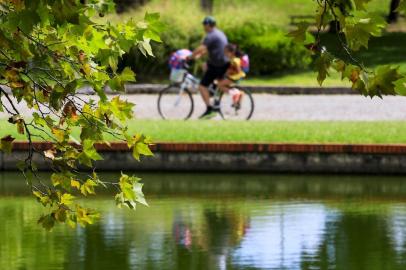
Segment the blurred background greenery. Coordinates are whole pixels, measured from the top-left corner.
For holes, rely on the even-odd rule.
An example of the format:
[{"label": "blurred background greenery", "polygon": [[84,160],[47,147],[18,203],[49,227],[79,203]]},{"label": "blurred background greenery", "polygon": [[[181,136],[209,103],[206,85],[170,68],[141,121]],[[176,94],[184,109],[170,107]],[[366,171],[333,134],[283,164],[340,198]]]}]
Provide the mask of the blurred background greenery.
[{"label": "blurred background greenery", "polygon": [[[193,48],[198,45],[204,34],[201,25],[202,18],[208,14],[213,14],[217,19],[218,25],[228,36],[231,42],[239,44],[242,49],[251,56],[251,70],[249,79],[244,83],[258,85],[291,85],[312,86],[317,84],[313,70],[311,58],[304,47],[296,44],[286,36],[287,32],[303,19],[294,16],[314,17],[317,6],[316,1],[302,0],[253,0],[249,1],[237,0],[117,0],[118,15],[106,18],[109,20],[118,21],[130,18],[141,19],[146,12],[159,12],[167,27],[166,31],[162,34],[163,44],[154,44],[156,57],[147,59],[136,50],[125,56],[122,63],[131,66],[137,74],[139,82],[161,82],[165,80],[168,74],[167,59],[172,52],[181,48]],[[406,40],[406,23],[402,17],[398,21],[389,25],[383,37],[373,39],[368,50],[363,50],[356,54],[358,58],[368,66],[372,68],[380,64],[389,64],[398,65],[406,72],[406,49],[404,45]],[[384,17],[388,16],[390,9],[391,0],[372,0],[368,6],[368,10],[379,14]],[[336,54],[344,54],[339,49],[337,37],[334,33],[324,33],[323,38],[327,49]],[[343,86],[348,84],[340,80],[339,76],[332,74],[332,78],[325,83],[329,86],[338,85]],[[312,18],[303,18],[308,21]]]}]

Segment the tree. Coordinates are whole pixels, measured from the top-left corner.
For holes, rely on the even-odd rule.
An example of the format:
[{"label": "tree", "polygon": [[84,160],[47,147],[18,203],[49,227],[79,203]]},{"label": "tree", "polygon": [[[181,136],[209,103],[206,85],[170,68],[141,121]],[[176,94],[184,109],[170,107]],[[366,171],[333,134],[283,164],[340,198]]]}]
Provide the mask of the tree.
[{"label": "tree", "polygon": [[391,0],[390,7],[390,11],[387,19],[388,23],[394,23],[398,21],[399,14],[398,10],[397,10],[400,4],[400,0]]},{"label": "tree", "polygon": [[149,1],[147,0],[114,0],[114,1],[116,4],[116,11],[120,13],[125,11],[129,9],[130,8],[136,8],[145,4]]},{"label": "tree", "polygon": [[[149,148],[150,140],[142,134],[128,134],[125,122],[131,118],[133,105],[117,96],[109,100],[104,91],[105,84],[115,91],[123,91],[125,81],[135,81],[135,74],[127,67],[121,72],[117,71],[118,58],[135,46],[146,56],[153,56],[150,44],[151,39],[160,42],[159,33],[164,27],[159,21],[159,14],[146,14],[144,20],[140,22],[129,21],[115,25],[109,22],[104,24],[98,23],[98,17],[103,17],[106,13],[114,11],[114,3],[110,0],[89,0],[85,1],[73,0],[0,0],[0,93],[2,97],[0,107],[10,115],[9,122],[13,124],[19,133],[25,135],[29,144],[29,153],[26,159],[18,164],[33,194],[42,205],[49,210],[38,221],[45,229],[50,229],[57,223],[67,223],[73,226],[91,224],[98,216],[97,211],[81,206],[76,199],[77,194],[85,196],[95,194],[95,187],[111,185],[117,189],[116,201],[118,206],[126,206],[134,210],[136,203],[146,204],[142,191],[142,185],[139,178],[122,174],[118,182],[110,183],[102,181],[94,170],[94,162],[103,158],[95,149],[95,143],[107,143],[104,138],[107,133],[128,143],[128,147],[133,149],[133,155],[138,161],[141,155],[152,155]],[[40,156],[48,161],[53,171],[50,185],[39,176],[32,157]],[[83,100],[76,92],[85,86],[93,88],[99,100]],[[9,153],[12,149],[13,137],[7,136],[0,139],[0,150]],[[45,151],[40,151],[33,146],[33,139],[42,139],[50,142],[50,147]],[[24,117],[18,110],[17,103],[23,103],[34,111],[31,118]],[[83,173],[78,170],[86,166],[88,173]],[[75,138],[74,129],[81,131],[79,136]]]},{"label": "tree", "polygon": [[201,5],[202,9],[208,13],[209,14],[211,14],[213,10],[213,0],[200,0]]},{"label": "tree", "polygon": [[[340,73],[343,80],[349,80],[352,84],[352,88],[364,95],[372,97],[376,96],[381,97],[385,95],[395,95],[397,94],[406,95],[406,74],[401,74],[398,67],[386,66],[380,66],[373,70],[365,66],[362,62],[354,56],[354,53],[362,48],[368,48],[368,43],[370,38],[380,36],[386,25],[384,18],[379,15],[367,11],[367,4],[372,0],[354,0],[354,9],[343,12],[340,8],[339,4],[342,0],[316,0],[317,13],[315,21],[318,30],[314,38],[309,31],[309,24],[304,22],[295,30],[288,34],[297,41],[306,45],[310,53],[314,55],[316,67],[318,74],[317,80],[321,86],[332,70]],[[341,27],[336,34],[336,38],[345,53],[346,57],[341,57],[334,55],[325,48],[321,39],[321,31],[331,23],[331,21],[338,21]],[[406,0],[400,0],[399,9],[406,9]]]}]

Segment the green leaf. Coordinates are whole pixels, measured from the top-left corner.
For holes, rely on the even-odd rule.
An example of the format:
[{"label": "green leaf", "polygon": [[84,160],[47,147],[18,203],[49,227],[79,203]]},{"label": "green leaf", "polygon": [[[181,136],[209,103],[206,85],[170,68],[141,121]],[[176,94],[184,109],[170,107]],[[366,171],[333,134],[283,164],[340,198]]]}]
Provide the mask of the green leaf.
[{"label": "green leaf", "polygon": [[365,10],[365,6],[370,2],[372,1],[370,0],[354,0],[355,5],[357,10]]},{"label": "green leaf", "polygon": [[376,37],[381,35],[383,30],[386,26],[386,22],[380,14],[374,14],[363,12],[356,12],[354,17],[347,18],[345,26],[343,30],[346,36],[347,42],[350,48],[356,51],[363,47],[368,48],[369,39],[372,35]]},{"label": "green leaf", "polygon": [[41,224],[42,227],[48,231],[51,231],[53,228],[55,224],[55,219],[53,215],[49,214],[47,215],[45,215],[41,216],[39,220],[38,219],[38,224]]},{"label": "green leaf", "polygon": [[47,124],[46,120],[42,117],[36,112],[33,113],[34,123],[37,125],[42,127],[46,127],[47,125]]},{"label": "green leaf", "polygon": [[[158,42],[162,42],[162,41],[159,34],[157,32],[149,30],[146,30],[144,33],[143,37],[146,39],[151,40]],[[151,52],[152,54],[152,50],[151,48]]]},{"label": "green leaf", "polygon": [[135,193],[133,189],[133,184],[126,180],[125,181],[125,177],[122,176],[119,183],[121,191],[122,191],[125,199],[131,201],[136,199],[136,197]]},{"label": "green leaf", "polygon": [[149,148],[148,144],[146,144],[143,142],[138,142],[134,145],[133,150],[133,156],[136,160],[140,161],[140,156],[142,155],[149,156],[153,156],[153,154],[151,150]]},{"label": "green leaf", "polygon": [[62,173],[54,173],[51,175],[51,179],[53,186],[58,187],[56,186],[60,186],[67,190],[69,190],[71,186],[70,185],[71,176],[70,173],[66,172]]},{"label": "green leaf", "polygon": [[94,181],[91,179],[87,179],[85,183],[81,186],[80,190],[82,194],[86,196],[90,194],[95,194],[95,192],[94,188],[99,185]]},{"label": "green leaf", "polygon": [[139,42],[138,46],[140,50],[143,54],[145,56],[154,56],[150,42],[150,39],[146,38],[143,41]]},{"label": "green leaf", "polygon": [[60,199],[60,203],[65,205],[68,206],[72,205],[73,203],[74,198],[75,200],[75,196],[71,195],[73,194],[66,193],[62,195]]},{"label": "green leaf", "polygon": [[58,128],[53,128],[51,131],[57,141],[61,143],[61,142],[65,141],[68,137],[67,135],[68,135],[66,131],[62,129]]},{"label": "green leaf", "polygon": [[60,207],[54,211],[53,214],[54,217],[56,221],[63,223],[64,222],[67,220],[67,209],[64,207]]},{"label": "green leaf", "polygon": [[117,91],[124,91],[125,89],[125,83],[127,82],[131,82],[135,81],[135,76],[134,72],[128,67],[125,67],[121,74],[115,76],[113,79],[109,81],[109,85],[112,90]]},{"label": "green leaf", "polygon": [[81,206],[77,206],[76,209],[76,219],[79,224],[84,227],[85,226],[89,224],[93,224],[95,221],[99,219],[100,215],[100,214],[91,209],[85,208],[79,207]]},{"label": "green leaf", "polygon": [[122,81],[126,82],[130,82],[135,81],[135,75],[133,71],[129,67],[125,67],[121,74],[119,76]]},{"label": "green leaf", "polygon": [[395,89],[396,93],[403,96],[406,96],[406,79],[405,77],[401,79],[396,81],[395,83],[394,81]]},{"label": "green leaf", "polygon": [[80,182],[76,180],[72,179],[71,180],[71,187],[73,187],[79,190],[80,190],[81,186]]},{"label": "green leaf", "polygon": [[103,159],[102,157],[97,151],[94,146],[94,141],[87,139],[83,141],[83,153],[89,158],[96,161],[98,160],[102,160]]},{"label": "green leaf", "polygon": [[109,65],[113,71],[114,72],[118,71],[117,70],[118,63],[118,59],[115,57],[110,55],[108,58],[108,61]]},{"label": "green leaf", "polygon": [[51,205],[52,203],[52,201],[50,197],[49,196],[38,191],[33,191],[33,195],[37,198],[38,202],[39,202],[44,206]]},{"label": "green leaf", "polygon": [[120,207],[125,206],[131,209],[136,209],[136,202],[143,204],[148,206],[142,191],[143,184],[139,183],[141,179],[133,176],[129,176],[123,173],[119,180],[119,184],[121,192],[116,195],[115,198],[117,206]]},{"label": "green leaf", "polygon": [[110,109],[114,116],[121,121],[124,122],[128,119],[131,119],[133,116],[133,110],[134,104],[124,100],[121,100],[119,96],[116,96],[111,100],[110,105]]},{"label": "green leaf", "polygon": [[145,199],[144,195],[142,191],[143,184],[138,182],[134,184],[133,188],[135,195],[137,203],[138,202],[144,205],[149,206]]},{"label": "green leaf", "polygon": [[326,78],[329,74],[329,68],[331,67],[333,59],[334,59],[332,55],[326,51],[321,53],[318,59],[316,59],[315,63],[316,71],[318,72],[317,81],[321,87]]},{"label": "green leaf", "polygon": [[396,95],[395,84],[398,80],[402,78],[399,72],[398,67],[394,68],[390,66],[379,66],[375,72],[375,76],[371,79],[370,78],[368,89],[368,93],[371,97],[373,96],[377,96],[381,97],[383,95]]},{"label": "green leaf", "polygon": [[11,136],[12,135],[8,135],[1,138],[0,143],[0,150],[6,153],[11,153],[12,149],[12,142],[16,139]]},{"label": "green leaf", "polygon": [[52,12],[54,16],[57,23],[61,25],[65,23],[79,24],[79,6],[77,5],[75,0],[55,0],[52,6]]},{"label": "green leaf", "polygon": [[14,29],[18,27],[20,29],[25,33],[30,33],[35,25],[37,25],[40,21],[41,20],[36,11],[25,9],[22,10],[17,12],[13,12],[9,14],[9,19],[10,27],[14,28]]},{"label": "green leaf", "polygon": [[288,36],[293,38],[294,40],[295,41],[301,43],[305,42],[307,34],[307,29],[309,28],[310,24],[306,22],[301,22],[297,27],[297,29],[288,33]]}]

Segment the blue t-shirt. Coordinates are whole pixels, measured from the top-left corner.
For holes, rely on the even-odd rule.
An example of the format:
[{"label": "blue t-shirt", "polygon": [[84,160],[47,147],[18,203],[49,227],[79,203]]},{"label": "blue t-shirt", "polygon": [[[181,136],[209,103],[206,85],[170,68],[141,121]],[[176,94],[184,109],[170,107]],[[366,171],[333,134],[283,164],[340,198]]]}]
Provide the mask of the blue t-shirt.
[{"label": "blue t-shirt", "polygon": [[226,65],[229,61],[229,59],[225,56],[224,51],[225,48],[228,43],[228,40],[225,34],[221,31],[216,28],[211,32],[209,32],[206,36],[203,41],[203,44],[207,47],[209,59],[207,63],[213,66],[220,67]]}]

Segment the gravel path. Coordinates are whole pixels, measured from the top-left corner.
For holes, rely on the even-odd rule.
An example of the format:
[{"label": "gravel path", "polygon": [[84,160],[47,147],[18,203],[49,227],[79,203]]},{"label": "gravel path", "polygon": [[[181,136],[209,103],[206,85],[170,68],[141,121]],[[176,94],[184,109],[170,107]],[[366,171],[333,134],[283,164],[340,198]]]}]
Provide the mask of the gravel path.
[{"label": "gravel path", "polygon": [[[312,95],[301,95],[281,96],[265,94],[256,94],[254,97],[256,107],[252,120],[305,120],[321,120],[325,121],[334,120],[355,120],[366,121],[389,120],[406,120],[406,97],[385,97],[383,100],[378,98],[371,99],[355,95],[334,96]],[[138,104],[135,111],[138,118],[159,118],[156,107],[156,97],[149,95],[135,95],[128,96],[131,101]],[[196,109],[193,118],[197,118],[205,109],[199,96],[195,96]]]},{"label": "gravel path", "polygon": [[[315,95],[297,95],[281,96],[265,94],[254,94],[256,108],[253,116],[253,120],[276,120],[309,121],[315,120],[326,121],[346,120],[363,121],[394,120],[406,120],[406,97],[385,97],[383,100],[378,98],[371,99],[356,95],[335,95],[331,96]],[[137,118],[144,119],[159,119],[159,115],[157,111],[157,95],[141,95],[128,95],[124,97],[136,105],[135,113]],[[192,118],[195,118],[204,111],[204,106],[199,96],[195,95],[195,112]],[[27,109],[22,105],[18,105],[24,115],[30,115],[31,111]],[[0,113],[1,119],[8,116],[4,113]],[[6,105],[7,103],[3,98],[2,100]]]}]

